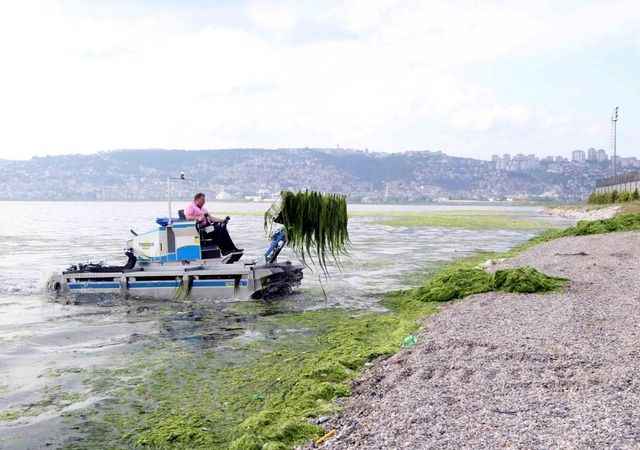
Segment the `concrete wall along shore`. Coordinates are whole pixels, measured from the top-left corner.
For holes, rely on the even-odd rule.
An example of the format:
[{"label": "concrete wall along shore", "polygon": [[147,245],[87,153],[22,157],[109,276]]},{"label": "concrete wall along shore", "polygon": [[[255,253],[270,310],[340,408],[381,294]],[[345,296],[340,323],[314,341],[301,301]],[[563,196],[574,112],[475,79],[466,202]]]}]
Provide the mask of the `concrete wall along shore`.
[{"label": "concrete wall along shore", "polygon": [[599,180],[596,183],[595,193],[601,194],[613,192],[615,189],[618,193],[625,192],[634,192],[637,188],[640,192],[640,172],[633,172],[617,176]]}]

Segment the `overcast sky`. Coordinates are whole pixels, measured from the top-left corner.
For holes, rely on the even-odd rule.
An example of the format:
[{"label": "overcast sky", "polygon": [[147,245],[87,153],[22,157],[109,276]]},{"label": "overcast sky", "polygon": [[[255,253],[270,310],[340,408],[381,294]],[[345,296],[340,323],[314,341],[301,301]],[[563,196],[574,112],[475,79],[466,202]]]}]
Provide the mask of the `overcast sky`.
[{"label": "overcast sky", "polygon": [[640,4],[637,0],[581,1],[417,1],[367,0],[350,2],[316,1],[161,0],[135,1],[3,1],[0,23],[0,158],[21,159],[37,155],[92,152],[122,148],[346,147],[380,151],[441,150],[454,155],[488,158],[492,153],[568,154],[573,148],[609,147],[610,110],[620,104],[619,153],[640,156]]}]

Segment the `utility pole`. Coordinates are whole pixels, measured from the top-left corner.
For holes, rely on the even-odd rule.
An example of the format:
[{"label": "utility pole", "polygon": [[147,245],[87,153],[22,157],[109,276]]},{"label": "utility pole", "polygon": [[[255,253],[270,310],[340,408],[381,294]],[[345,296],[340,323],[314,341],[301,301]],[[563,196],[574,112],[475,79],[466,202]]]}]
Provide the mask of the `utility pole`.
[{"label": "utility pole", "polygon": [[618,111],[619,107],[615,107],[611,118],[612,124],[612,141],[613,153],[612,160],[613,176],[616,177],[617,175],[617,158],[616,145],[617,131]]}]

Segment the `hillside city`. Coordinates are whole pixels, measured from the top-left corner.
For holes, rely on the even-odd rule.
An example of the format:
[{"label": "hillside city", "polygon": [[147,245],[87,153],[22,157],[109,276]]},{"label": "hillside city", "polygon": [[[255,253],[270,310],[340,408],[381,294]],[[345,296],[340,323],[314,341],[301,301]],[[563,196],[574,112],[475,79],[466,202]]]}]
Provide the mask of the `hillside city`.
[{"label": "hillside city", "polygon": [[[351,202],[375,203],[388,202],[427,202],[457,200],[529,200],[574,201],[583,199],[591,193],[596,180],[611,175],[612,160],[604,149],[575,150],[568,156],[549,156],[540,158],[532,154],[494,155],[490,161],[449,156],[439,151],[413,151],[398,153],[380,153],[358,150],[305,148],[301,149],[243,149],[186,151],[182,150],[121,150],[88,155],[73,155],[38,157],[23,161],[0,160],[0,200],[166,200],[167,177],[176,177],[182,170],[190,181],[174,183],[174,197],[189,198],[194,190],[200,190],[219,200],[240,200],[253,201],[274,199],[281,190],[307,189],[346,194]],[[619,174],[640,169],[640,161],[634,157],[617,157]]]}]

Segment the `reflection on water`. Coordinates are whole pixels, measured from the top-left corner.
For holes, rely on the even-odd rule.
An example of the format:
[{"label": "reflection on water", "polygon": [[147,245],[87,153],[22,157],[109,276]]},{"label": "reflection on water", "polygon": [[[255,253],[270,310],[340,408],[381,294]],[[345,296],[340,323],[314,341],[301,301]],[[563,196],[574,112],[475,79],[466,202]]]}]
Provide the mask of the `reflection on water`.
[{"label": "reflection on water", "polygon": [[[102,400],[99,393],[90,392],[83,374],[85,370],[126,364],[139,350],[152,351],[161,342],[179,343],[185,351],[214,351],[237,361],[237,348],[246,342],[274,339],[297,332],[270,326],[266,319],[271,315],[300,310],[333,307],[376,308],[382,292],[411,286],[410,273],[479,251],[502,251],[532,236],[533,231],[481,230],[447,230],[432,228],[394,228],[371,224],[372,218],[387,211],[477,210],[538,217],[536,208],[421,206],[354,206],[351,210],[371,212],[371,217],[358,215],[349,221],[353,246],[341,272],[334,270],[331,279],[323,281],[325,297],[317,274],[307,269],[301,288],[290,297],[266,304],[215,303],[210,301],[186,302],[100,298],[72,304],[52,301],[42,293],[44,282],[53,271],[58,271],[70,264],[90,260],[121,261],[123,248],[130,228],[140,231],[152,227],[154,217],[165,215],[166,203],[88,203],[30,202],[25,203],[0,203],[3,213],[0,219],[0,248],[5,250],[0,266],[0,448],[54,448],[81,434],[77,424],[63,418],[66,413],[82,409]],[[247,250],[245,259],[259,259],[266,244],[260,214],[268,205],[259,204],[210,204],[210,211],[237,211],[245,214],[233,217],[229,227],[235,242]],[[295,258],[285,252],[283,258]]]}]

